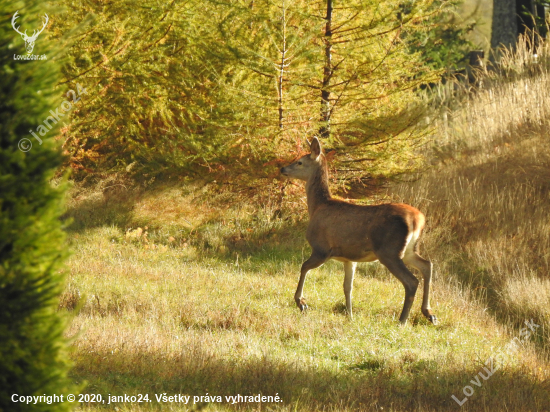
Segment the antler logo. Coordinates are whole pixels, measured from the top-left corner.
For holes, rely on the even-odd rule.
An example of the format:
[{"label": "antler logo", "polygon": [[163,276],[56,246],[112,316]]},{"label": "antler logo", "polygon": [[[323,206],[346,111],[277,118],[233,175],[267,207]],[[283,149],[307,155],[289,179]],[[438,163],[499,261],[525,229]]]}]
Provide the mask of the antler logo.
[{"label": "antler logo", "polygon": [[25,33],[20,32],[15,25],[16,20],[19,16],[17,10],[12,19],[12,25],[15,31],[20,34],[25,42],[25,46],[28,54],[31,54],[33,50],[35,42],[38,36],[45,28],[49,20],[48,14],[45,14],[45,21],[42,28],[38,32],[35,29],[32,36],[28,36],[25,29]]}]

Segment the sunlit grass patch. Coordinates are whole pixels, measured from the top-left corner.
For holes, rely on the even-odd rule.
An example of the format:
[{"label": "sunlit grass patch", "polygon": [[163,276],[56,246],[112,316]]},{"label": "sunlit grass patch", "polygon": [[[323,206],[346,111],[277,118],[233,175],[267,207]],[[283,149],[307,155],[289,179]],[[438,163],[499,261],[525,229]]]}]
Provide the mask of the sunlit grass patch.
[{"label": "sunlit grass patch", "polygon": [[[420,299],[415,303],[409,325],[399,328],[397,320],[404,295],[402,285],[376,263],[361,264],[356,277],[354,293],[355,317],[351,322],[343,312],[343,271],[341,263],[331,262],[309,274],[304,292],[311,309],[304,315],[296,308],[293,297],[303,253],[299,249],[285,258],[278,253],[267,254],[266,264],[252,256],[237,260],[204,256],[190,259],[186,248],[146,248],[143,242],[112,241],[125,235],[116,227],[102,227],[71,235],[74,253],[69,262],[69,283],[60,305],[67,310],[79,310],[68,333],[75,336],[76,380],[87,380],[89,393],[141,393],[170,392],[197,395],[211,394],[230,395],[247,393],[280,394],[285,403],[269,407],[282,410],[326,408],[330,410],[367,410],[375,404],[390,410],[408,409],[418,403],[409,399],[409,393],[418,393],[431,401],[423,403],[428,411],[437,402],[452,408],[450,396],[454,391],[459,392],[495,348],[506,344],[510,337],[477,306],[452,293],[452,287],[442,279],[436,280],[433,306],[441,320],[440,326],[430,325],[419,312]],[[527,348],[506,367],[500,381],[533,362],[532,349]],[[253,405],[211,404],[209,410],[249,408]],[[149,405],[124,405],[125,410],[144,410],[161,407],[155,402]],[[165,405],[166,410],[178,410],[175,405]],[[531,383],[537,386],[538,378],[531,376]]]}]

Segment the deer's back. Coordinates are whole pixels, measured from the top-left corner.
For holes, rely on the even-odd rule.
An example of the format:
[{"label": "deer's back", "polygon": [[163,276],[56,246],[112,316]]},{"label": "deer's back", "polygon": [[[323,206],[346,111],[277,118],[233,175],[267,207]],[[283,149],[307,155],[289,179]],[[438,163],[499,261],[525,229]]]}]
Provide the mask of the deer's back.
[{"label": "deer's back", "polygon": [[383,248],[401,253],[413,236],[416,241],[424,225],[424,215],[414,207],[404,204],[356,205],[336,200],[331,200],[317,208],[310,218],[306,237],[311,246],[322,253],[327,253],[336,258],[340,257],[344,260],[361,261],[376,260],[375,252]]}]

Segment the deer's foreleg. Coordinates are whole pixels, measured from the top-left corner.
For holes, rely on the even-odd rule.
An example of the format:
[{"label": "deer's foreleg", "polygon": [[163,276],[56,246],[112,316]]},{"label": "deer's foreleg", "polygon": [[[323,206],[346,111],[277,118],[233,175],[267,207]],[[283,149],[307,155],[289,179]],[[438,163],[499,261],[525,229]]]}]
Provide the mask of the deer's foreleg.
[{"label": "deer's foreleg", "polygon": [[346,309],[349,317],[353,319],[352,308],[352,295],[353,283],[354,275],[357,263],[356,262],[346,261],[344,264],[345,277],[344,280],[344,291],[346,302]]},{"label": "deer's foreleg", "polygon": [[316,268],[322,265],[327,259],[327,257],[314,251],[310,258],[303,263],[301,269],[301,273],[297,288],[295,295],[295,300],[298,307],[303,311],[307,309],[307,305],[303,296],[303,290],[306,276],[309,270]]}]

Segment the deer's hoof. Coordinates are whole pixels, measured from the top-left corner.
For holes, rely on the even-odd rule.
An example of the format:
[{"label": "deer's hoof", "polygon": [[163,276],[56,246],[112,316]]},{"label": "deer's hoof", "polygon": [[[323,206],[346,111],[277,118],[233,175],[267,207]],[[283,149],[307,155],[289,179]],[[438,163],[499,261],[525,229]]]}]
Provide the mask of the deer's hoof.
[{"label": "deer's hoof", "polygon": [[424,313],[425,316],[433,325],[437,325],[438,323],[436,316],[429,309],[425,312]]}]

